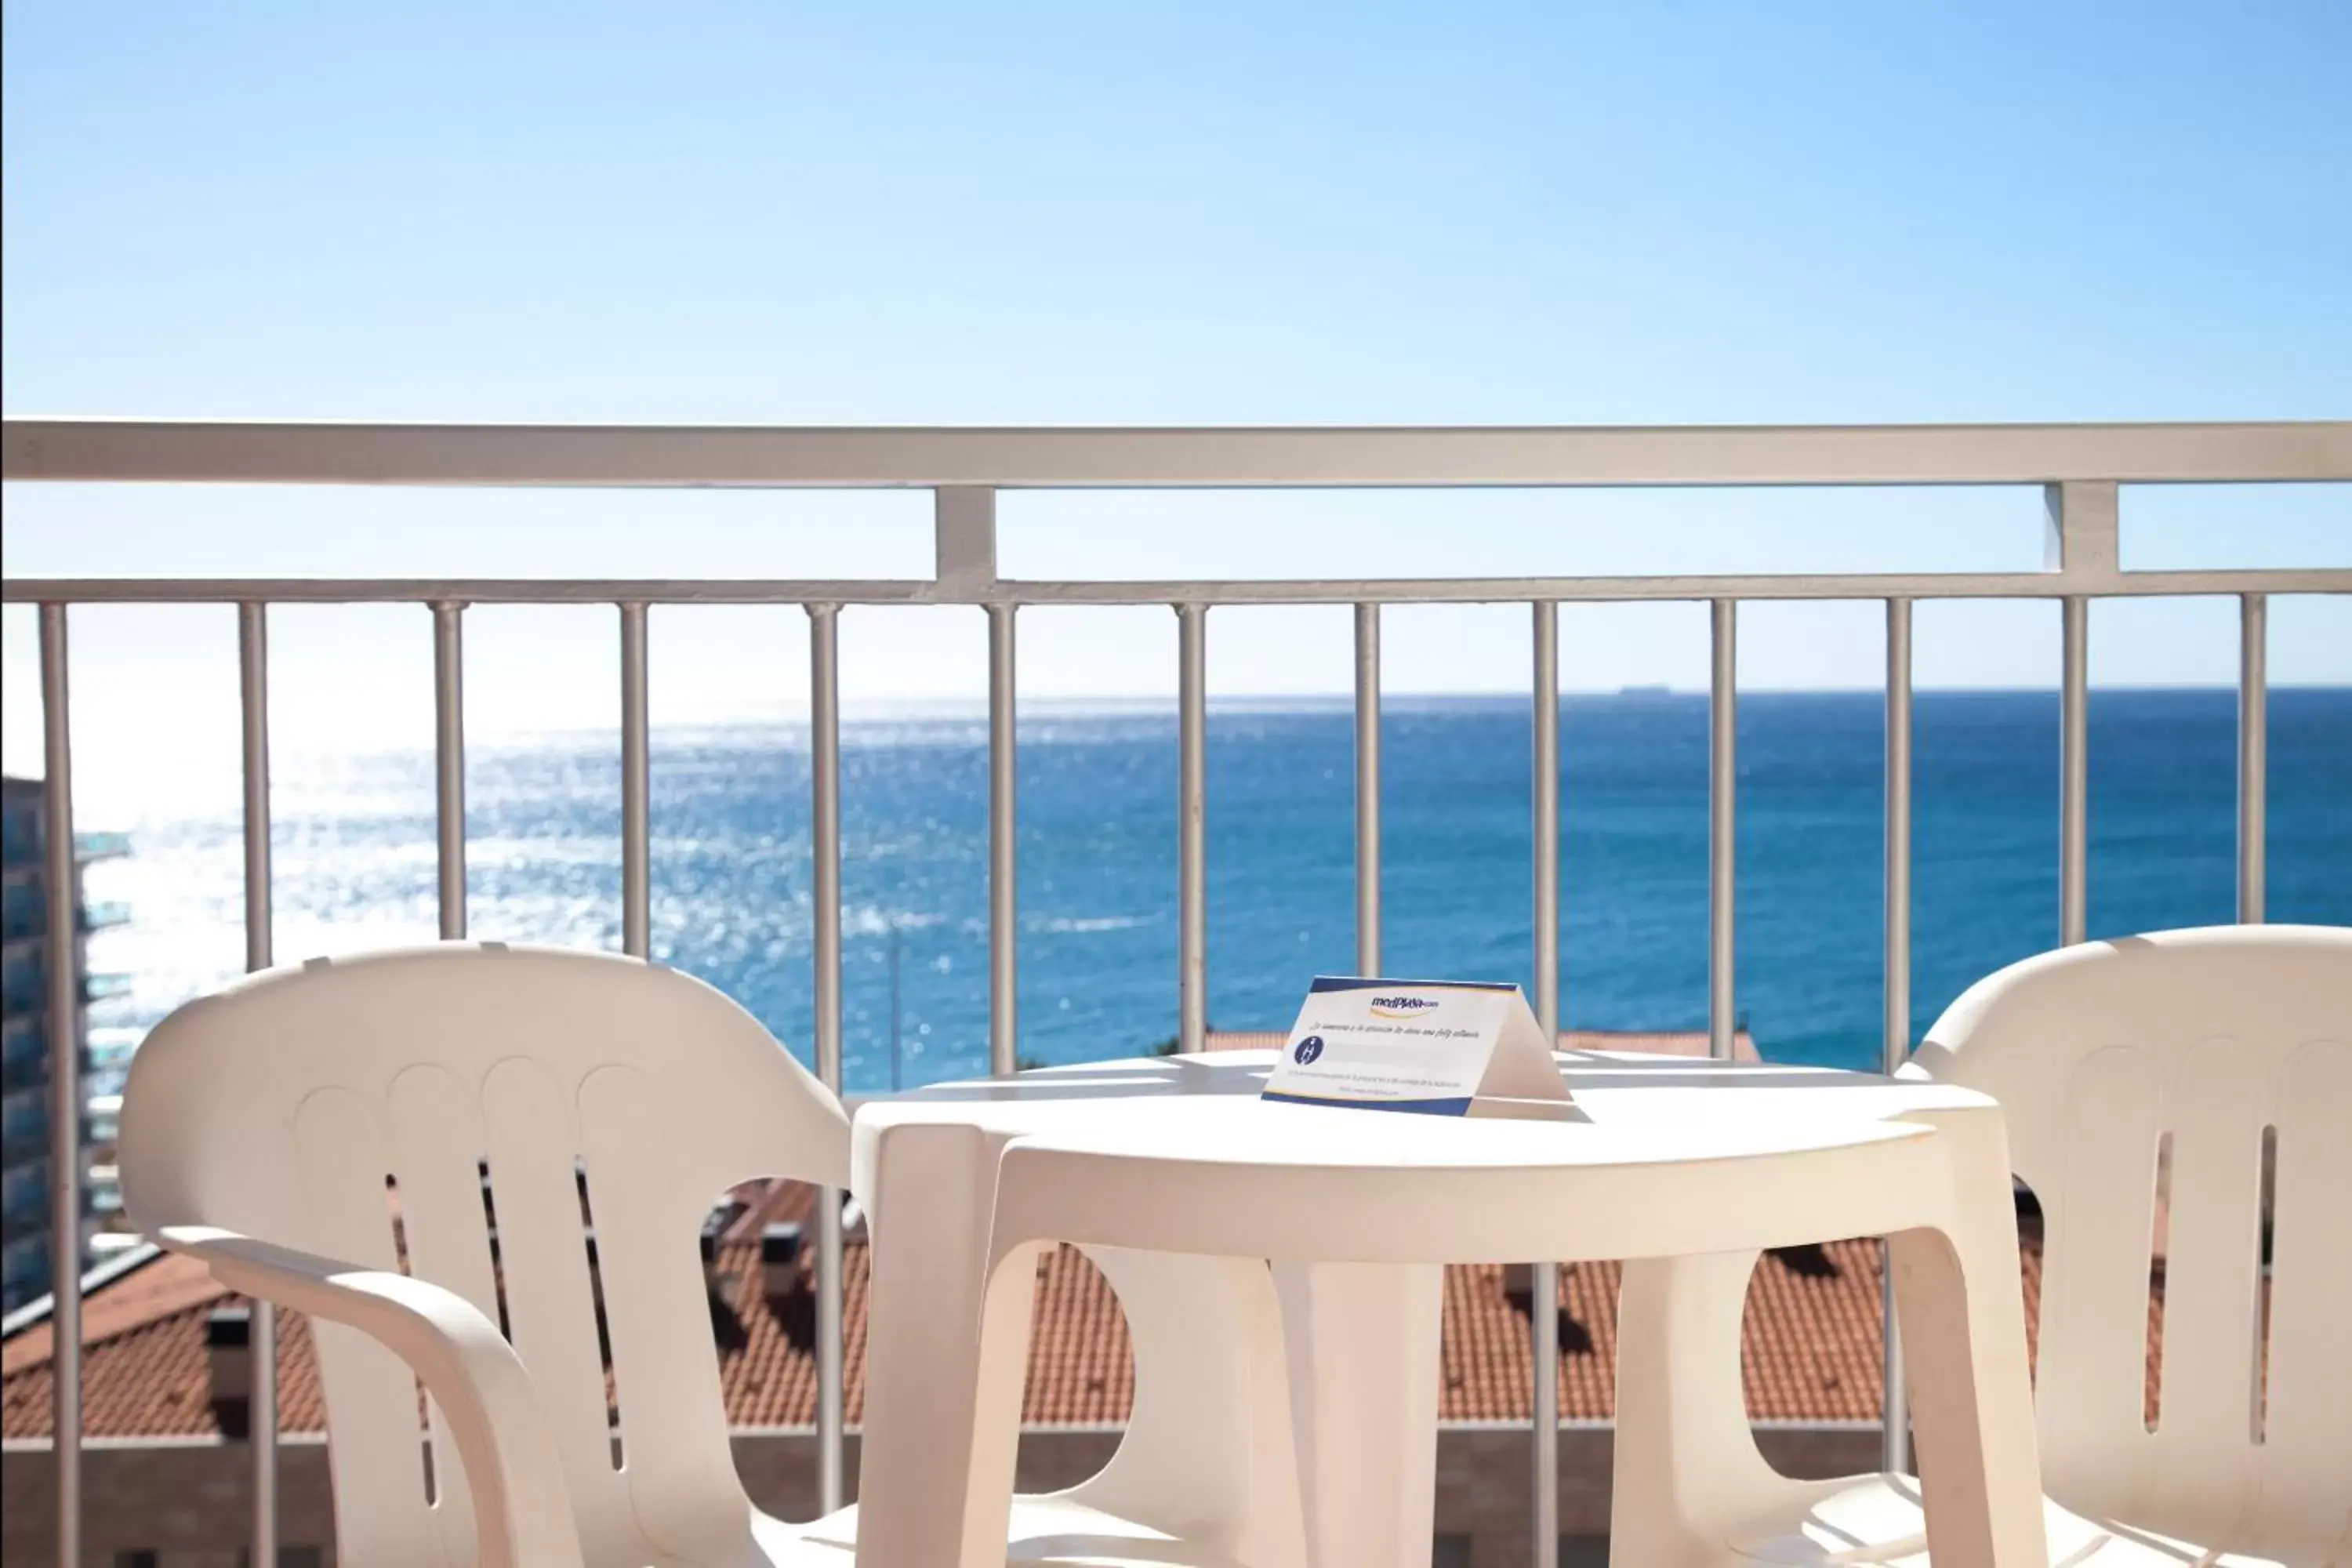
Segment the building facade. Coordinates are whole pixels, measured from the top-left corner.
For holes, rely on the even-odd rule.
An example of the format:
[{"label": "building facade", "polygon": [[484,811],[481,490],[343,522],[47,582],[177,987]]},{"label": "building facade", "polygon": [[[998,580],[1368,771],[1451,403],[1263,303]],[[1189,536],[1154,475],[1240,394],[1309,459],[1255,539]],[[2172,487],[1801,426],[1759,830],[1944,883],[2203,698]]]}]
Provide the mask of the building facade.
[{"label": "building facade", "polygon": [[[0,1311],[12,1311],[48,1292],[51,1282],[51,1069],[49,955],[54,940],[72,943],[76,982],[85,1004],[110,990],[111,978],[92,973],[86,959],[89,932],[121,920],[121,910],[83,898],[80,871],[89,862],[128,852],[121,835],[92,834],[77,837],[74,928],[62,933],[50,931],[45,860],[47,837],[44,798],[39,782],[10,778],[0,782]],[[86,1008],[77,1009],[77,1037],[68,1044],[80,1072],[89,1068]],[[85,1110],[76,1138],[87,1175],[89,1128]],[[88,1229],[88,1182],[84,1182],[84,1229]]]}]

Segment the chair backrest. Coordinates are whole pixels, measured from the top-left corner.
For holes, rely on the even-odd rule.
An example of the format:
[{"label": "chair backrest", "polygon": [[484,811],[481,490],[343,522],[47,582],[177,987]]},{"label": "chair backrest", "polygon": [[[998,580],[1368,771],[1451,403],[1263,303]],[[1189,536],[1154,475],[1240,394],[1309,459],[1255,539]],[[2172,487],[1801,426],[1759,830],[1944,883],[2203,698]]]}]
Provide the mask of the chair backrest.
[{"label": "chair backrest", "polygon": [[[132,1063],[121,1112],[121,1170],[127,1210],[140,1226],[209,1225],[370,1268],[406,1270],[460,1294],[506,1329],[547,1412],[591,1565],[746,1557],[754,1519],[733,1467],[699,1251],[699,1226],[724,1188],[758,1176],[789,1176],[839,1186],[847,1179],[847,1124],[837,1101],[747,1013],[709,986],[677,972],[608,954],[451,942],[269,971],[179,1009],[151,1033]],[[323,1323],[313,1329],[328,1413],[341,1562],[354,1565],[471,1563],[474,1524],[458,1458],[437,1421],[421,1444],[418,1384],[387,1351],[355,1331]]]},{"label": "chair backrest", "polygon": [[[2189,930],[2083,944],[2016,963],[1969,989],[1932,1028],[1914,1061],[1933,1076],[1990,1092],[2003,1105],[2017,1171],[2040,1200],[2045,1226],[2039,1327],[2037,1406],[2046,1485],[2067,1506],[2197,1542],[2294,1562],[2331,1560],[2352,1547],[2352,929],[2279,926]],[[2154,1419],[2143,1403],[2150,1344],[2161,1342]],[[2161,1342],[2151,1342],[2151,1289],[2161,1289]]]}]

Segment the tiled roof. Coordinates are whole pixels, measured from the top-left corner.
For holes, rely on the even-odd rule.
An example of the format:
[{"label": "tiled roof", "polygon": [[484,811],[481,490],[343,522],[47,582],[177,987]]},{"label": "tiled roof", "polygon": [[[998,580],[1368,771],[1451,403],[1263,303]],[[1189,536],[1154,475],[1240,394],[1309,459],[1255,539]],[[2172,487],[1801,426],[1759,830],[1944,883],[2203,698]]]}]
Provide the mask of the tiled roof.
[{"label": "tiled roof", "polygon": [[[164,1268],[152,1262],[110,1279],[104,1287],[87,1293],[82,1303],[84,1342],[98,1343],[184,1308],[212,1302],[223,1293],[202,1268]],[[19,1367],[47,1361],[52,1352],[52,1324],[45,1318],[9,1336],[0,1347],[0,1375],[14,1377]]]},{"label": "tiled roof", "polygon": [[[1742,1336],[1748,1409],[1759,1420],[1875,1421],[1881,1401],[1880,1249],[1876,1241],[1848,1240],[1772,1254],[1756,1270]],[[167,1255],[103,1285],[84,1302],[86,1422],[91,1436],[185,1436],[214,1433],[204,1322],[210,1310],[242,1302],[188,1258]],[[811,1258],[803,1258],[803,1291],[778,1304],[764,1299],[758,1241],[765,1226],[791,1221],[814,1231],[814,1189],[782,1181],[744,1188],[714,1250],[713,1318],[730,1415],[740,1427],[808,1426],[816,1405]],[[1132,1402],[1133,1369],[1124,1320],[1105,1279],[1073,1247],[1046,1253],[1040,1265],[1024,1420],[1047,1426],[1120,1421]],[[1441,1417],[1453,1421],[1526,1421],[1531,1412],[1531,1357],[1525,1300],[1514,1302],[1501,1265],[1449,1267],[1444,1284]],[[1569,1418],[1604,1419],[1613,1412],[1619,1264],[1585,1261],[1562,1268],[1561,1413]],[[47,1436],[50,1414],[49,1327],[41,1322],[8,1338],[0,1363],[0,1409],[7,1438]],[[286,1431],[322,1431],[323,1409],[306,1324],[292,1312],[280,1314],[280,1414]],[[855,1237],[845,1246],[845,1405],[853,1424],[862,1416],[867,1252]],[[1705,1034],[1562,1032],[1563,1048],[1705,1056]],[[1284,1043],[1280,1033],[1217,1032],[1210,1048],[1269,1048]],[[2031,1240],[2022,1257],[2029,1328],[2038,1314],[2039,1250]],[[2148,1336],[2152,1390],[2161,1312],[2152,1300]],[[1756,1060],[1753,1039],[1740,1032],[1736,1055]]]},{"label": "tiled roof", "polygon": [[[1773,1255],[1759,1266],[1743,1332],[1749,1409],[1758,1419],[1828,1421],[1875,1420],[1880,1403],[1879,1248],[1874,1241],[1843,1241]],[[100,1288],[86,1302],[84,1377],[88,1432],[96,1437],[185,1436],[214,1433],[204,1331],[208,1312],[238,1301],[189,1258],[167,1254]],[[754,1188],[716,1247],[714,1321],[730,1415],[742,1427],[804,1426],[814,1420],[814,1313],[805,1292],[774,1307],[763,1299],[757,1237],[762,1224],[810,1215],[814,1193],[793,1183]],[[1124,1321],[1104,1279],[1075,1249],[1061,1247],[1042,1259],[1024,1417],[1037,1426],[1112,1422],[1123,1419],[1132,1396],[1132,1368]],[[1452,1421],[1525,1421],[1530,1410],[1528,1320],[1508,1298],[1500,1266],[1450,1267],[1444,1285],[1442,1417]],[[1599,1261],[1563,1268],[1562,1413],[1571,1418],[1604,1418],[1613,1411],[1618,1264]],[[49,1339],[45,1324],[10,1337],[0,1390],[6,1438],[47,1436],[50,1413]],[[323,1412],[309,1335],[299,1313],[280,1314],[280,1418],[287,1431],[321,1431]],[[861,1416],[867,1253],[854,1237],[845,1247],[846,1407],[853,1424]],[[2038,1251],[2025,1253],[2029,1317],[2039,1284]]]}]

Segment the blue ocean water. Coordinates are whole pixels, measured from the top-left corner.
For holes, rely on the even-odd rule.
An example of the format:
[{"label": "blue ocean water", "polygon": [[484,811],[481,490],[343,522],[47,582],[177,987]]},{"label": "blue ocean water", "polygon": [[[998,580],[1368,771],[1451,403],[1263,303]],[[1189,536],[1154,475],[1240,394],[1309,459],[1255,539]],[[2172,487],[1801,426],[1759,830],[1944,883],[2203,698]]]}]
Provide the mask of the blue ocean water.
[{"label": "blue ocean water", "polygon": [[[1170,708],[1026,710],[1020,720],[1020,1051],[1050,1063],[1137,1054],[1176,1031],[1176,725]],[[1875,694],[1747,693],[1738,704],[1738,1005],[1769,1058],[1847,1067],[1878,1059],[1882,994],[1883,703]],[[986,726],[974,714],[850,722],[843,733],[846,1079],[853,1091],[889,1085],[892,949],[898,948],[902,1080],[911,1085],[986,1068]],[[1707,705],[1698,695],[1572,697],[1562,702],[1562,998],[1573,1026],[1700,1029],[1706,1026]],[[1218,1028],[1286,1027],[1312,975],[1354,969],[1352,717],[1344,700],[1213,708],[1208,752],[1210,1018]],[[803,731],[749,728],[656,733],[651,763],[656,952],[733,994],[803,1055],[812,1029],[808,755]],[[2054,692],[1927,692],[1916,700],[1914,1033],[1973,979],[2057,940],[2058,703]],[[1384,969],[1391,974],[1530,981],[1529,715],[1525,699],[1397,699],[1387,704],[1383,734]],[[2095,691],[2091,707],[2090,924],[2094,935],[2230,920],[2234,898],[2236,699],[2231,690]],[[430,755],[391,752],[281,773],[276,795],[277,950],[281,960],[434,935],[436,906]],[[619,946],[618,746],[601,737],[470,752],[467,825],[472,935]],[[128,898],[137,917],[95,960],[134,977],[117,1020],[133,1029],[239,967],[238,828],[235,820],[154,820],[98,896]],[[2270,697],[2270,918],[2352,924],[2352,689],[2279,689]]]}]

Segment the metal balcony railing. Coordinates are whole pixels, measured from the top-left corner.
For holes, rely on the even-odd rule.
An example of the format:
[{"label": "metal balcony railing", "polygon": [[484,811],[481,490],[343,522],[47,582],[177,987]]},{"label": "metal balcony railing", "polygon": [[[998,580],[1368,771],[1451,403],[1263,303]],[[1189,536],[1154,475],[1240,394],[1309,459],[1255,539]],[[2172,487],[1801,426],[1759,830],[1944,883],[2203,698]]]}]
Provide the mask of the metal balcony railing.
[{"label": "metal balcony railing", "polygon": [[[2063,628],[2059,930],[2068,943],[2084,936],[2088,605],[2096,596],[2234,595],[2241,608],[2238,912],[2243,921],[2263,918],[2267,595],[2352,593],[2352,570],[2123,571],[2117,555],[2119,484],[2352,480],[2352,423],[1742,428],[1221,429],[780,429],[136,422],[9,419],[4,433],[7,480],[470,486],[920,488],[935,493],[936,573],[924,581],[11,580],[5,600],[39,605],[52,930],[72,921],[68,610],[92,602],[235,604],[239,613],[244,728],[247,953],[252,968],[271,962],[267,616],[275,603],[401,602],[430,607],[436,664],[440,932],[466,934],[463,628],[469,604],[598,602],[616,606],[621,637],[624,948],[642,957],[650,943],[646,607],[656,603],[800,605],[810,628],[815,1057],[824,1081],[840,1089],[842,1031],[838,609],[847,604],[971,605],[989,620],[991,1067],[1015,1068],[1014,701],[1017,611],[1028,605],[1164,604],[1175,608],[1179,658],[1180,1046],[1198,1051],[1206,1036],[1205,651],[1210,610],[1234,604],[1348,604],[1355,614],[1357,958],[1364,973],[1381,967],[1380,736],[1381,608],[1396,602],[1521,602],[1532,606],[1534,1007],[1547,1030],[1559,1019],[1558,604],[1591,600],[1703,600],[1711,605],[1709,1015],[1713,1053],[1727,1058],[1734,1040],[1735,650],[1738,604],[1758,599],[1881,600],[1886,617],[1885,1058],[1891,1068],[1910,1048],[1911,615],[1917,599],[2022,596],[2059,601]],[[2052,556],[2044,572],[1159,582],[1007,581],[996,574],[996,492],[1031,488],[2030,485],[2044,487]],[[840,1202],[829,1193],[819,1205],[820,1495],[829,1510],[843,1496]],[[60,1562],[79,1562],[79,1309],[68,1288],[56,1300],[56,1419]],[[1557,1334],[1534,1321],[1534,1557],[1549,1568],[1557,1542]],[[274,1327],[265,1308],[254,1318],[255,1562],[275,1560]],[[60,1133],[57,1278],[70,1281],[81,1194]],[[1908,1468],[1899,1346],[1887,1338],[1886,1464]],[[78,990],[68,969],[49,986],[49,1040],[77,1040]],[[61,1130],[79,1124],[72,1051],[58,1050],[50,1075]],[[1540,1265],[1532,1299],[1557,1300],[1553,1268]]]}]

